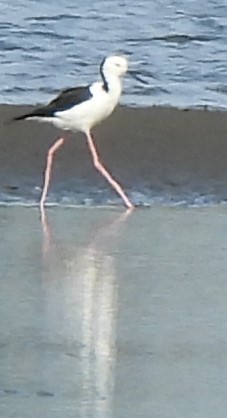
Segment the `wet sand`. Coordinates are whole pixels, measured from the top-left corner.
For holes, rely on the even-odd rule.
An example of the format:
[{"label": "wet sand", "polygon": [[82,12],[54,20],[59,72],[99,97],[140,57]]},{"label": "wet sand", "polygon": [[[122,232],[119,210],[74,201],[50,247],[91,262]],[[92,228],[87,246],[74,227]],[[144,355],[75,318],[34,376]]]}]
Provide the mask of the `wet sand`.
[{"label": "wet sand", "polygon": [[[129,193],[133,190],[156,193],[160,196],[167,194],[171,196],[179,196],[179,200],[186,195],[194,194],[214,196],[214,201],[225,201],[227,197],[227,119],[226,112],[201,110],[182,110],[158,107],[134,109],[134,108],[119,107],[113,115],[101,125],[94,130],[98,147],[103,160],[117,179],[119,179]],[[1,105],[0,110],[0,192],[6,191],[13,196],[20,193],[20,189],[25,188],[28,200],[35,187],[41,187],[47,149],[59,135],[59,131],[46,124],[39,124],[35,122],[23,122],[7,123],[13,116],[21,114],[28,110],[28,106],[15,106]],[[79,180],[83,183],[83,187],[97,187],[101,190],[106,188],[109,193],[109,187],[99,174],[94,171],[83,136],[78,133],[65,146],[59,153],[56,161],[53,180],[50,191],[49,201],[52,201],[51,193],[66,190],[76,194]],[[111,197],[115,195],[111,192]]]},{"label": "wet sand", "polygon": [[129,214],[118,209],[77,209],[57,208],[48,210],[48,230],[42,230],[38,210],[33,208],[0,207],[0,260],[0,416],[6,418],[20,417],[27,418],[56,418],[95,417],[110,418],[191,417],[225,418],[227,406],[226,392],[227,330],[226,320],[227,314],[227,267],[226,263],[227,245],[227,222],[226,209],[219,207],[193,209],[156,207],[148,209],[139,209]]}]

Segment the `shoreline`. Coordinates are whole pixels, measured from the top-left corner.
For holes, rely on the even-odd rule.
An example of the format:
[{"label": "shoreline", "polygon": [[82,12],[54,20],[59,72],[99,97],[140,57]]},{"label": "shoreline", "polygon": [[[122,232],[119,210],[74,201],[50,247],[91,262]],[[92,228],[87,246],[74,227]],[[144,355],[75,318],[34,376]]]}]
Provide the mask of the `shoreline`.
[{"label": "shoreline", "polygon": [[[183,110],[168,107],[134,108],[120,106],[110,117],[94,130],[96,141],[102,160],[116,178],[120,180],[126,189],[144,193],[156,193],[160,195],[178,196],[180,200],[185,194],[193,194],[212,196],[217,200],[227,200],[227,121],[226,112],[213,110],[199,110],[195,109]],[[59,131],[49,124],[29,121],[7,123],[10,119],[27,111],[32,106],[10,105],[0,105],[0,192],[6,192],[9,188],[11,196],[18,189],[29,191],[42,185],[42,179],[47,150],[59,135]],[[74,193],[79,182],[84,187],[90,190],[94,188],[109,190],[106,183],[94,169],[91,160],[84,137],[81,133],[70,134],[70,139],[56,156],[51,190],[57,193],[64,189],[70,190]]]}]

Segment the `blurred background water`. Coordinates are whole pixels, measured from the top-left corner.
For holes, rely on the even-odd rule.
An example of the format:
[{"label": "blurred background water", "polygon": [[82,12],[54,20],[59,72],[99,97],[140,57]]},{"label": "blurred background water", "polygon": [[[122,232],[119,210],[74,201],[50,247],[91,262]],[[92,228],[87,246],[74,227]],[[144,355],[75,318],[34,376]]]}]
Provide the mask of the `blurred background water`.
[{"label": "blurred background water", "polygon": [[51,99],[58,90],[67,87],[92,82],[97,76],[100,61],[105,56],[114,52],[123,52],[129,56],[132,67],[142,74],[145,84],[126,79],[123,104],[143,106],[157,104],[190,107],[208,106],[218,108],[227,108],[227,80],[226,67],[227,45],[227,3],[223,0],[205,1],[185,0],[149,0],[135,1],[113,0],[92,2],[87,0],[76,2],[72,0],[47,1],[41,0],[12,0],[8,2],[0,0],[0,48],[1,64],[0,71],[1,103],[39,103]]}]

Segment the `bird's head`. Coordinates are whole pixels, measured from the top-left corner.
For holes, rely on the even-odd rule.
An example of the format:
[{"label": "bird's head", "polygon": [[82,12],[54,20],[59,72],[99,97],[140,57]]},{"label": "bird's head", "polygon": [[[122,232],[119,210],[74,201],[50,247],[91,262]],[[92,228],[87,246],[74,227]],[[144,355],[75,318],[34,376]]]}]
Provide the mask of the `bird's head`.
[{"label": "bird's head", "polygon": [[116,56],[110,56],[104,59],[100,66],[101,72],[102,70],[104,74],[114,75],[119,77],[124,75],[127,72],[128,68],[128,63],[127,59],[123,56],[119,56],[115,55]]}]

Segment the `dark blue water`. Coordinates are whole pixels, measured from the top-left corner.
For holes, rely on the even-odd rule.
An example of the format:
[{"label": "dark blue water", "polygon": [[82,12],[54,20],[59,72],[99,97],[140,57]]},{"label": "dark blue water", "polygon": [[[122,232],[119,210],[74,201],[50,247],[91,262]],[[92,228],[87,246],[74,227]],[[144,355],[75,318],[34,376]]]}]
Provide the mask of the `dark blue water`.
[{"label": "dark blue water", "polygon": [[127,1],[115,0],[93,2],[86,0],[79,2],[72,0],[47,1],[39,0],[0,0],[0,52],[1,64],[0,71],[1,103],[36,103],[49,100],[59,89],[89,82],[96,78],[99,62],[103,57],[116,51],[125,53],[129,56],[132,67],[136,68],[143,76],[146,85],[127,78],[125,85],[125,92],[122,103],[133,105],[143,105],[164,104],[182,107],[189,106],[207,106],[219,108],[227,108],[227,75],[226,68],[227,46],[227,3],[223,0],[208,1],[160,0]]}]

